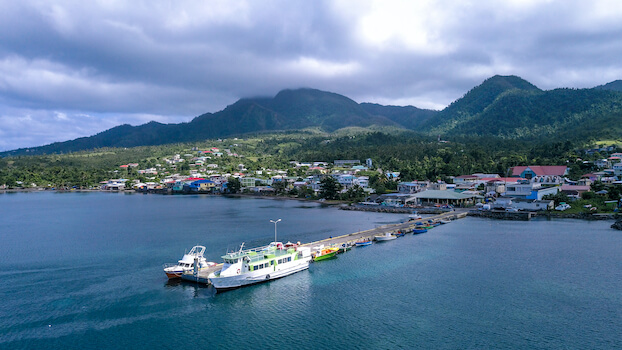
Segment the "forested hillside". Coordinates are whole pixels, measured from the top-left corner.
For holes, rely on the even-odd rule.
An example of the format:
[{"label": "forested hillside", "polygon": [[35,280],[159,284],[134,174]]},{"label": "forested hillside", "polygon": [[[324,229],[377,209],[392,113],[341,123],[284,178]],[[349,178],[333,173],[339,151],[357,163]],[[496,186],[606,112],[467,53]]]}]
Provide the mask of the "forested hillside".
[{"label": "forested hillside", "polygon": [[[206,140],[191,143],[129,148],[107,148],[92,152],[81,152],[59,155],[20,156],[0,159],[0,183],[15,187],[22,183],[27,187],[33,183],[39,186],[66,187],[83,187],[96,186],[101,181],[113,178],[133,177],[146,181],[146,177],[135,172],[139,169],[155,167],[159,164],[166,167],[165,159],[177,154],[197,154],[196,150],[209,149],[215,146],[225,148],[238,155],[213,158],[209,161],[218,165],[217,171],[223,173],[236,173],[242,163],[249,173],[267,169],[291,169],[290,161],[308,162],[321,161],[330,163],[338,159],[372,159],[376,177],[378,169],[401,172],[400,180],[433,180],[473,173],[487,173],[506,174],[510,166],[540,164],[546,165],[561,164],[568,165],[571,170],[571,178],[578,179],[581,175],[595,170],[590,162],[585,164],[582,160],[599,159],[600,154],[585,154],[569,141],[553,141],[535,143],[489,137],[452,137],[446,142],[438,142],[435,138],[408,131],[386,133],[352,129],[346,133],[299,132],[295,131],[270,134],[250,135],[243,139]],[[154,181],[161,179],[169,172],[187,172],[191,169],[185,161],[176,169],[160,170]],[[130,163],[138,163],[137,169],[123,169],[118,166]],[[291,171],[290,176],[308,176],[305,172]]]},{"label": "forested hillside", "polygon": [[540,143],[558,140],[587,144],[595,140],[622,140],[622,93],[620,89],[621,80],[591,89],[559,89],[544,91],[517,76],[494,76],[475,87],[441,111],[425,110],[410,106],[385,106],[369,103],[358,103],[342,95],[313,89],[284,90],[272,98],[252,98],[242,99],[219,112],[202,114],[188,123],[168,124],[153,122],[138,126],[121,125],[93,136],[39,147],[3,152],[0,156],[63,153],[98,149],[104,147],[130,147],[200,141],[212,138],[222,138],[260,132],[312,129],[322,132],[330,132],[350,128],[412,130],[424,136],[459,137],[481,137],[518,140]]}]

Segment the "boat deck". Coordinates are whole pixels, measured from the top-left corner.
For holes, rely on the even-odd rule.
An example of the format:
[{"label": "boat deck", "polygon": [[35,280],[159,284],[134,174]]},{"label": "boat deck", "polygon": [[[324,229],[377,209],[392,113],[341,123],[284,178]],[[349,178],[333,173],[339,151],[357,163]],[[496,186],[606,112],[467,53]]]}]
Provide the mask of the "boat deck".
[{"label": "boat deck", "polygon": [[[397,224],[385,225],[372,229],[335,237],[331,237],[318,241],[303,244],[300,246],[309,247],[313,247],[322,244],[325,246],[340,246],[345,243],[354,245],[357,240],[366,239],[373,239],[374,235],[383,235],[388,232],[395,232],[399,230],[410,231],[415,227],[417,222],[426,222],[429,220],[438,221],[444,219],[451,219],[453,220],[463,218],[467,216],[467,211],[458,210],[420,219]],[[182,275],[183,280],[206,284],[209,284],[208,275],[213,272],[217,271],[222,267],[222,263],[201,270],[196,276],[192,273],[187,273]]]}]

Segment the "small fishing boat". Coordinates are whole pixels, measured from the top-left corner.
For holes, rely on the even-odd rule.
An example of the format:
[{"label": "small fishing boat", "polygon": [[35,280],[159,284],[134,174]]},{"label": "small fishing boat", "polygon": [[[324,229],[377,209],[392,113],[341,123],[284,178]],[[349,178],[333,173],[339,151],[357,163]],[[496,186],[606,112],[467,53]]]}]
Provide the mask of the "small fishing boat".
[{"label": "small fishing boat", "polygon": [[381,235],[374,235],[374,239],[379,242],[393,240],[397,238],[398,237],[394,235],[390,232],[386,232],[385,234]]},{"label": "small fishing boat", "polygon": [[438,223],[442,224],[446,224],[451,223],[451,220],[449,219],[443,219],[438,221],[440,222]]},{"label": "small fishing boat", "polygon": [[435,227],[440,225],[440,223],[436,221],[428,220],[428,226]]},{"label": "small fishing boat", "polygon": [[340,248],[332,247],[327,247],[319,246],[321,247],[317,247],[313,248],[313,250],[311,254],[312,257],[314,262],[328,259],[333,258],[335,257],[339,249]]},{"label": "small fishing boat", "polygon": [[417,213],[418,212],[414,212],[407,217],[409,217],[409,221],[419,220],[422,219],[422,216]]},{"label": "small fishing boat", "polygon": [[355,246],[358,247],[368,246],[372,244],[372,240],[370,239],[363,239],[355,242]]},{"label": "small fishing boat", "polygon": [[339,246],[338,250],[338,254],[339,254],[343,253],[352,249],[352,244],[350,243],[343,243],[343,244]]},{"label": "small fishing boat", "polygon": [[195,262],[199,270],[216,265],[216,262],[209,262],[203,257],[206,247],[202,246],[194,246],[189,252],[183,255],[182,259],[175,263],[164,264],[163,268],[165,273],[169,279],[180,278],[184,272],[194,271],[195,267]]},{"label": "small fishing boat", "polygon": [[412,230],[413,235],[414,234],[418,234],[425,233],[428,231],[427,229],[422,227],[420,228],[417,227]]},{"label": "small fishing boat", "polygon": [[399,230],[396,232],[392,234],[396,235],[394,236],[401,237],[405,236],[405,232],[401,231],[403,230]]}]

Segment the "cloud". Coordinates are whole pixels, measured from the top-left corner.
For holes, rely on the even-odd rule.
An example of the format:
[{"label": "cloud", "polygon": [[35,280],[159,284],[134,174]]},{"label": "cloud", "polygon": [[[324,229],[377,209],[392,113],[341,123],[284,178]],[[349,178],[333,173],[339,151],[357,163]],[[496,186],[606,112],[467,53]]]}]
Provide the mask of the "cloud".
[{"label": "cloud", "polygon": [[[7,149],[40,145],[51,140],[59,141],[92,134],[122,123],[140,123],[147,117],[159,121],[186,121],[205,112],[215,112],[243,97],[273,95],[283,88],[310,87],[341,93],[358,101],[441,109],[493,74],[516,74],[545,89],[560,87],[590,87],[621,78],[622,30],[622,8],[613,0],[553,0],[471,1],[432,0],[410,1],[375,0],[263,1],[125,1],[24,0],[0,2],[0,120],[3,124],[0,148]],[[27,121],[38,124],[27,128],[10,127]],[[38,125],[50,131],[49,137],[38,133]]]}]

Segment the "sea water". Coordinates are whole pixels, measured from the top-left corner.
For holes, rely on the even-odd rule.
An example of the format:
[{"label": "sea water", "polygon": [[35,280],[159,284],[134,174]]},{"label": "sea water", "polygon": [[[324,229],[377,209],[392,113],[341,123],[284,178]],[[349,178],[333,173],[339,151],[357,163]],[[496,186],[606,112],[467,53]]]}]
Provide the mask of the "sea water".
[{"label": "sea water", "polygon": [[315,203],[286,200],[231,198],[203,195],[173,196],[109,193],[0,193],[0,297],[0,349],[135,349],[218,348],[305,349],[343,348],[362,349],[511,349],[622,349],[622,235],[606,221],[551,220],[537,219],[526,223],[465,218],[418,235],[410,235],[391,241],[355,249],[334,259],[311,264],[309,269],[275,281],[217,294],[213,288],[190,283],[168,281],[162,270],[163,263],[174,262],[194,245],[205,245],[207,259],[217,261],[229,250],[266,244],[274,240],[275,226],[270,220],[283,219],[276,226],[279,241],[308,242],[407,220],[407,215],[345,211]]}]

